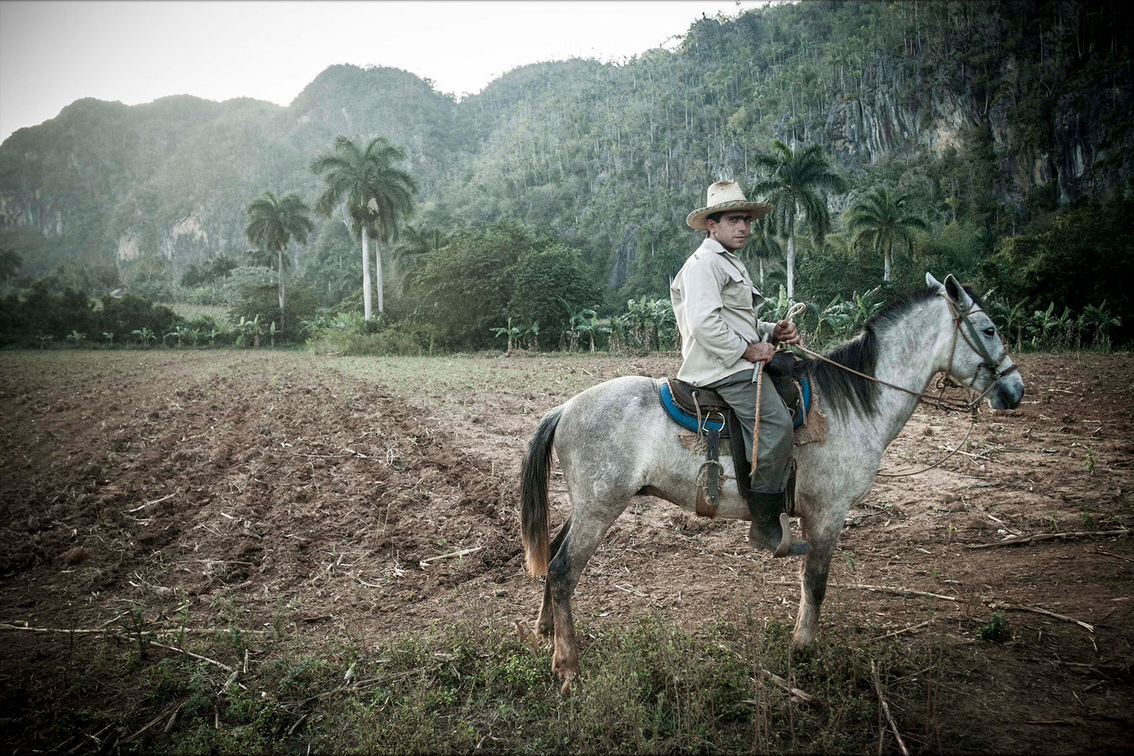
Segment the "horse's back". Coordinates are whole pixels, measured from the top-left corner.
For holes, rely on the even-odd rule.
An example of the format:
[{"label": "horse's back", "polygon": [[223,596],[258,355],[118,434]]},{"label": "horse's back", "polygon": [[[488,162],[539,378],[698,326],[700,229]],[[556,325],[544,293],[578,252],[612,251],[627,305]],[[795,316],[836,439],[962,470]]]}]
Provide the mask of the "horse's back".
[{"label": "horse's back", "polygon": [[574,396],[565,404],[556,433],[555,448],[570,488],[573,481],[576,489],[583,487],[617,498],[634,493],[647,482],[645,475],[653,460],[655,442],[664,432],[667,421],[658,394],[657,379],[641,376],[623,376],[593,386]]},{"label": "horse's back", "polygon": [[629,414],[638,414],[650,408],[652,404],[660,408],[660,399],[658,399],[658,383],[656,379],[643,376],[622,376],[592,386],[575,395],[564,405],[564,413],[581,419],[586,418],[599,419],[612,416],[620,417]]}]

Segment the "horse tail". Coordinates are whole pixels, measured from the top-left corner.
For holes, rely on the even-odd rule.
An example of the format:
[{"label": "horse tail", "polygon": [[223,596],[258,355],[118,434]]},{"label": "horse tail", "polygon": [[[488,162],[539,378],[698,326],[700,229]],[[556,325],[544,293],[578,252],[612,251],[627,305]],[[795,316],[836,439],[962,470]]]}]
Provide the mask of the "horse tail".
[{"label": "horse tail", "polygon": [[525,552],[527,570],[534,578],[546,572],[550,558],[549,547],[550,538],[548,484],[552,461],[552,450],[555,432],[562,415],[563,406],[551,410],[545,415],[531,438],[522,464],[521,479],[521,537]]}]

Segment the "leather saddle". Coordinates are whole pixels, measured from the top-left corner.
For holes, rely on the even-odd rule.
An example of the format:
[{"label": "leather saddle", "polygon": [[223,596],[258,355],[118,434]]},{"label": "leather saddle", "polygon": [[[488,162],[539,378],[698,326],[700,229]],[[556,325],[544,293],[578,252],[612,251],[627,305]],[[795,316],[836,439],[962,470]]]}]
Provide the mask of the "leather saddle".
[{"label": "leather saddle", "polygon": [[[697,515],[713,517],[719,504],[719,477],[724,471],[719,459],[719,441],[729,439],[737,483],[742,495],[746,495],[746,486],[741,483],[748,480],[751,470],[740,433],[732,434],[731,430],[739,421],[732,409],[714,390],[696,386],[674,378],[669,378],[660,382],[658,395],[669,417],[686,429],[697,433],[706,439],[706,460],[702,465],[704,484],[698,486],[696,509]],[[794,429],[800,427],[811,403],[810,383],[801,366],[803,362],[790,351],[784,350],[777,353],[764,369],[764,380],[769,380],[792,413]]]},{"label": "leather saddle", "polygon": [[[717,392],[711,389],[696,386],[674,378],[669,378],[661,383],[659,390],[660,399],[671,419],[689,430],[696,431],[707,436],[711,430],[718,430],[722,439],[730,436],[728,418],[731,410]],[[791,352],[783,349],[764,367],[764,380],[770,380],[792,415],[794,428],[800,428],[811,403],[810,381],[803,370],[804,361]]]}]

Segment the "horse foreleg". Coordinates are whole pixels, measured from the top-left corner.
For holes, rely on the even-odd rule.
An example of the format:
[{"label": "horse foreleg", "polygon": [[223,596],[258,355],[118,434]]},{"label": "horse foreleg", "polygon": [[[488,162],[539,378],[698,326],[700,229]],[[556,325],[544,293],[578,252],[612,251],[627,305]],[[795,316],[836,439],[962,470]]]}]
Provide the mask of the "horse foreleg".
[{"label": "horse foreleg", "polygon": [[801,569],[801,598],[793,635],[793,648],[797,650],[809,649],[814,643],[817,634],[820,609],[825,596],[828,581],[830,564],[841,528],[833,525],[828,527],[809,527],[805,519],[804,524],[804,537],[812,547],[812,552],[807,555]]},{"label": "horse foreleg", "polygon": [[[555,624],[550,574],[545,582],[542,602],[537,622],[537,632],[541,637],[550,638],[554,635]],[[550,545],[550,559],[554,560],[570,530],[571,519],[569,516],[560,528]]]}]

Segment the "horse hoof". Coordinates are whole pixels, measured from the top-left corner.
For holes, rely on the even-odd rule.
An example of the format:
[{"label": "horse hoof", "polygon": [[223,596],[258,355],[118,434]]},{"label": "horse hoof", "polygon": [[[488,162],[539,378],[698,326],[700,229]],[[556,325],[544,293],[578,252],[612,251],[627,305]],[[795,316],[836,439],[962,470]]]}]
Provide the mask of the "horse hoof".
[{"label": "horse hoof", "polygon": [[572,691],[572,682],[574,677],[574,673],[567,673],[563,675],[563,682],[560,691],[560,695],[565,698],[570,698]]},{"label": "horse hoof", "polygon": [[813,634],[798,631],[793,634],[792,643],[792,651],[797,654],[804,655],[809,655],[813,653],[815,649],[814,638]]}]

